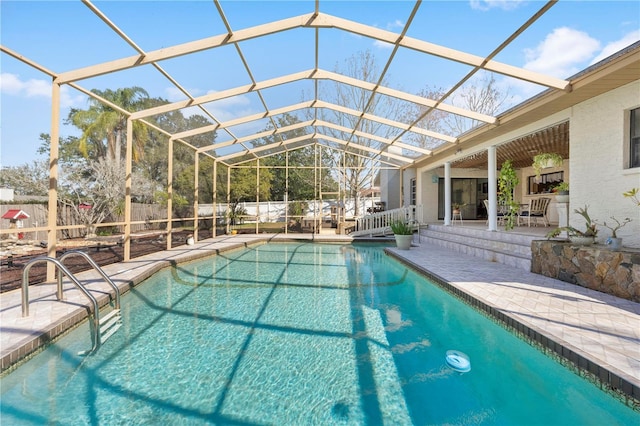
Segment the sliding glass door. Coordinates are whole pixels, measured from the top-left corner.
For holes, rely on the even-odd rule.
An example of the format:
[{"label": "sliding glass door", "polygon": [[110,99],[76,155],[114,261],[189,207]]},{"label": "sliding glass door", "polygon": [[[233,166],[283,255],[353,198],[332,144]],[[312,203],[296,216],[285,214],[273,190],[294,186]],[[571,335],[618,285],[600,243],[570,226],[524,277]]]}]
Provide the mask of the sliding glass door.
[{"label": "sliding glass door", "polygon": [[[487,213],[482,200],[488,199],[488,180],[485,178],[451,178],[452,187],[451,198],[452,203],[457,203],[462,205],[461,210],[462,218],[470,220],[481,219],[486,219]],[[439,178],[438,206],[438,217],[440,220],[444,219],[444,178]]]}]

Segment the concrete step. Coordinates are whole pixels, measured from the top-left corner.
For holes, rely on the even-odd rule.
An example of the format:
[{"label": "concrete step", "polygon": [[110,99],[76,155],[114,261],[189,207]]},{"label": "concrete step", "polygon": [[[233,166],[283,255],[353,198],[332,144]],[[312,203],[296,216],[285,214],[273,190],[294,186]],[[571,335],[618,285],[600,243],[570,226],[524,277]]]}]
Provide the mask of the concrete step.
[{"label": "concrete step", "polygon": [[421,230],[421,237],[422,241],[462,253],[482,258],[486,260],[500,263],[530,271],[531,265],[531,241],[541,238],[536,236],[505,232],[494,232],[478,229],[430,224],[427,228]]}]

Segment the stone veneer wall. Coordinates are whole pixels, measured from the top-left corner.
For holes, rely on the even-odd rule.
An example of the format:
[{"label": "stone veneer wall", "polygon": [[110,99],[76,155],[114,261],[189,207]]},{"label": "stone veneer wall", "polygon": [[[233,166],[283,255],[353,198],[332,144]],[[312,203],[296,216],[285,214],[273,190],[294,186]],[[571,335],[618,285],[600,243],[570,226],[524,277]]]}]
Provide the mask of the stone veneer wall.
[{"label": "stone veneer wall", "polygon": [[565,241],[532,241],[532,272],[536,273],[637,302],[640,302],[640,250],[624,250],[616,253],[605,245],[579,246]]}]

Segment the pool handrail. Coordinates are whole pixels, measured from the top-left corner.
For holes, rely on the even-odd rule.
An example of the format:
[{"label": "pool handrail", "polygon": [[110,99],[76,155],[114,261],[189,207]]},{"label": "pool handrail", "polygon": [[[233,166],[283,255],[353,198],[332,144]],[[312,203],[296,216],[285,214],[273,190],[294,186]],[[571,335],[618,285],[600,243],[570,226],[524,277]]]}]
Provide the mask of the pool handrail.
[{"label": "pool handrail", "polygon": [[[114,290],[115,294],[115,309],[120,309],[120,289],[89,255],[85,252],[78,250],[69,250],[57,258],[62,263],[64,263],[64,259],[73,256],[79,255],[86,259],[87,261],[104,279]],[[62,300],[62,275],[60,270],[58,276],[58,288],[59,300]]]},{"label": "pool handrail", "polygon": [[[34,264],[44,262],[50,262],[57,266],[59,270],[63,272],[71,281],[90,301],[93,308],[88,314],[92,343],[91,352],[95,351],[100,345],[99,325],[99,308],[98,301],[77,279],[59,260],[51,257],[41,256],[31,260],[26,264],[23,272],[22,295],[22,316],[25,317],[29,316],[28,283],[29,271]],[[58,300],[62,300],[57,293]]]}]

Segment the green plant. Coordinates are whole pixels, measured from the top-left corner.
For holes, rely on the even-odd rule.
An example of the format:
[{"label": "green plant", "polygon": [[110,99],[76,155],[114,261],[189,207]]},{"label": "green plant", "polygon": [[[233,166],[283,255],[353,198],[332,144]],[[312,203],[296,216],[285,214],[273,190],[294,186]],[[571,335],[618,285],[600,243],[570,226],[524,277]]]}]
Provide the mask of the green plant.
[{"label": "green plant", "polygon": [[547,234],[547,238],[557,237],[561,232],[566,231],[569,236],[574,236],[593,237],[597,236],[598,231],[596,225],[597,225],[590,217],[588,213],[588,204],[583,208],[574,209],[574,213],[581,215],[585,220],[585,229],[586,230],[582,231],[570,226],[556,228]]},{"label": "green plant", "polygon": [[505,215],[505,230],[510,230],[514,228],[518,210],[520,205],[515,201],[513,196],[515,188],[519,182],[519,180],[510,160],[506,160],[502,165],[498,179],[499,197],[500,202],[507,207],[507,212]]},{"label": "green plant", "polygon": [[244,207],[239,204],[235,204],[230,206],[230,210],[228,212],[228,216],[230,220],[230,225],[236,225],[243,222],[244,218],[248,213]]},{"label": "green plant", "polygon": [[614,222],[615,222],[615,226],[611,221],[609,226],[605,220],[601,223],[596,222],[597,224],[605,227],[611,230],[612,232],[612,238],[617,238],[617,231],[624,226],[633,220],[629,218],[628,217],[622,220],[624,221],[621,222],[617,219],[611,215],[610,219]]},{"label": "green plant", "polygon": [[454,210],[458,210],[462,207],[466,205],[465,203],[452,203],[452,209]]},{"label": "green plant", "polygon": [[640,192],[640,188],[632,188],[632,189],[623,193],[623,197],[629,198],[638,206],[640,206],[640,199],[638,195]]},{"label": "green plant", "polygon": [[537,178],[539,178],[541,174],[542,169],[544,169],[550,161],[553,166],[558,167],[562,166],[563,160],[562,155],[555,153],[541,153],[533,157],[533,162],[532,166],[535,172]]},{"label": "green plant", "polygon": [[554,189],[559,192],[562,191],[569,191],[569,183],[567,182],[561,182],[561,183],[555,186]]},{"label": "green plant", "polygon": [[395,220],[390,223],[390,225],[392,232],[396,235],[412,235],[413,233],[413,228],[408,224],[403,221],[399,220]]}]

